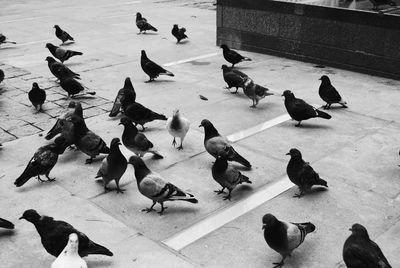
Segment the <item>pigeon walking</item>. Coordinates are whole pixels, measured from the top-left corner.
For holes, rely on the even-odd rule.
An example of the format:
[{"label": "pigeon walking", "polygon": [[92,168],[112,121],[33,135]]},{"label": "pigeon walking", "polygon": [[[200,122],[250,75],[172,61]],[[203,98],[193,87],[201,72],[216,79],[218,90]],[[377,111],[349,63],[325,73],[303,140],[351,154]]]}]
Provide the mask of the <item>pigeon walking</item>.
[{"label": "pigeon walking", "polygon": [[10,229],[14,229],[14,224],[9,221],[2,218],[0,218],[0,228]]},{"label": "pigeon walking", "polygon": [[115,180],[116,185],[117,189],[116,188],[117,193],[122,193],[126,190],[119,188],[119,182],[121,178],[125,172],[127,167],[127,160],[121,152],[118,145],[121,145],[119,138],[113,138],[110,144],[110,152],[107,157],[103,159],[102,164],[95,178],[102,177],[104,185],[105,192],[111,190],[107,186],[110,181]]},{"label": "pigeon walking", "polygon": [[39,112],[42,110],[42,106],[44,103],[46,99],[46,94],[45,90],[41,89],[36,82],[34,82],[31,89],[28,94],[28,97],[30,101],[37,111]]},{"label": "pigeon walking", "polygon": [[98,254],[100,255],[113,256],[112,252],[103,246],[97,244],[91,240],[83,233],[79,231],[67,222],[55,220],[51,217],[40,215],[35,209],[29,209],[24,212],[20,219],[24,219],[32,223],[35,227],[41,238],[42,245],[48,253],[56,257],[60,255],[67,244],[71,233],[76,233],[79,239],[78,256],[84,257],[88,255]]},{"label": "pigeon walking", "polygon": [[245,61],[251,61],[251,59],[247,57],[245,57],[241,55],[237,52],[229,48],[227,45],[223,44],[219,47],[223,49],[223,55],[226,61],[230,62],[233,65],[230,67],[234,67],[234,65],[240,62]]},{"label": "pigeon walking", "polygon": [[7,43],[16,44],[16,42],[8,40],[6,36],[0,33],[0,47],[1,45],[2,44]]},{"label": "pigeon walking", "polygon": [[48,181],[54,181],[56,178],[50,178],[49,174],[57,162],[58,156],[64,152],[66,147],[65,138],[59,137],[55,139],[54,143],[40,147],[34,154],[22,174],[16,179],[14,183],[16,187],[20,187],[26,183],[31,177],[37,176],[38,181],[43,182],[39,175],[45,175]]},{"label": "pigeon walking", "polygon": [[69,50],[64,49],[54,45],[50,43],[47,43],[46,46],[49,50],[52,55],[56,58],[60,60],[62,63],[72,57],[78,55],[83,55],[83,53],[81,52]]},{"label": "pigeon walking", "polygon": [[68,240],[67,244],[61,253],[52,264],[50,268],[87,268],[87,263],[80,257],[78,253],[79,245],[79,238],[77,234],[75,233],[71,233],[68,238]]},{"label": "pigeon walking", "polygon": [[329,109],[330,107],[333,103],[337,103],[341,104],[344,108],[347,108],[346,104],[347,104],[342,98],[338,92],[332,84],[328,76],[324,75],[318,80],[321,80],[321,84],[319,88],[319,94],[320,98],[326,102],[326,104],[323,109]]},{"label": "pigeon walking", "polygon": [[138,156],[143,157],[147,153],[152,153],[156,159],[161,159],[164,157],[160,153],[153,149],[153,143],[148,140],[146,136],[142,133],[140,133],[136,127],[128,117],[124,117],[120,119],[120,124],[124,125],[124,130],[122,136],[122,141],[125,147],[134,153]]},{"label": "pigeon walking", "polygon": [[65,69],[60,69],[60,85],[62,89],[66,91],[68,95],[68,98],[78,94],[80,93],[83,94],[95,95],[96,93],[95,91],[91,91],[85,90],[85,87],[75,79],[69,75],[69,72]]},{"label": "pigeon walking", "polygon": [[301,121],[306,120],[312,118],[320,117],[326,119],[330,119],[331,117],[330,115],[326,113],[315,108],[304,101],[304,100],[296,98],[293,93],[289,90],[285,90],[282,96],[286,97],[284,103],[288,113],[292,119],[293,119],[299,122],[299,123],[294,126],[299,127],[300,127]]},{"label": "pigeon walking", "polygon": [[141,52],[141,67],[144,72],[149,76],[149,80],[146,82],[151,82],[160,75],[174,76],[174,74],[166,70],[148,58],[145,51],[143,49]]},{"label": "pigeon walking", "polygon": [[45,58],[48,63],[48,67],[52,74],[58,79],[63,75],[66,77],[72,77],[70,78],[80,79],[80,74],[74,72],[62,63],[57,61],[52,57],[49,56]]},{"label": "pigeon walking", "polygon": [[297,149],[293,148],[285,155],[290,155],[291,157],[286,169],[289,179],[295,184],[299,187],[300,193],[293,196],[299,198],[303,196],[306,192],[310,191],[312,186],[317,185],[328,187],[327,182],[319,177],[319,174],[315,172],[308,162],[305,162],[302,158],[301,152]]},{"label": "pigeon walking", "polygon": [[315,230],[315,225],[310,222],[302,223],[292,223],[278,220],[276,217],[271,214],[265,214],[262,219],[265,240],[269,246],[275,251],[279,253],[282,257],[281,262],[273,263],[275,265],[274,268],[278,268],[284,266],[284,261],[287,257],[291,255],[292,251],[301,245],[307,235]]},{"label": "pigeon walking", "polygon": [[370,240],[369,235],[365,227],[360,224],[355,223],[349,230],[353,233],[347,238],[344,244],[343,251],[343,259],[345,263],[348,268],[391,268],[391,266],[379,247],[374,241]]},{"label": "pigeon walking", "polygon": [[161,120],[166,121],[167,119],[165,115],[161,114],[159,114],[147,108],[141,104],[136,102],[130,104],[125,111],[124,114],[135,123],[135,125],[141,124],[143,132],[145,129],[144,124],[156,120]]},{"label": "pigeon walking", "polygon": [[56,37],[62,41],[62,45],[69,40],[74,41],[74,38],[71,36],[65,31],[61,29],[58,25],[54,25],[55,30],[56,28],[55,33]]},{"label": "pigeon walking", "polygon": [[251,168],[251,164],[245,158],[238,154],[235,150],[229,143],[227,139],[219,134],[217,130],[211,122],[207,119],[203,119],[198,127],[204,127],[205,134],[204,139],[204,144],[206,151],[210,154],[215,158],[219,156],[224,157],[229,161],[234,161],[239,163],[243,165],[248,168]]},{"label": "pigeon walking", "polygon": [[[136,98],[136,93],[129,77],[128,76],[125,80],[123,88],[120,89],[116,97],[112,108],[109,115],[110,117],[114,117],[117,116],[120,111],[123,112],[126,107],[127,109],[127,105],[132,103],[135,102]],[[124,107],[122,107],[122,101],[124,101]]]},{"label": "pigeon walking", "polygon": [[176,142],[176,138],[179,137],[180,139],[180,146],[177,147],[178,150],[182,150],[183,148],[182,144],[184,139],[186,135],[189,130],[190,124],[189,120],[184,117],[180,115],[179,110],[175,110],[173,113],[173,116],[168,118],[166,123],[166,127],[169,133],[173,138],[172,144],[175,148]]},{"label": "pigeon walking", "polygon": [[228,190],[228,195],[224,197],[224,200],[230,200],[231,196],[231,192],[236,188],[236,186],[245,182],[250,184],[252,183],[248,177],[243,175],[242,173],[232,166],[228,164],[226,156],[221,156],[223,157],[218,156],[212,167],[212,175],[215,181],[220,184],[223,188],[221,190],[215,191],[219,194],[223,194],[226,187]]},{"label": "pigeon walking", "polygon": [[186,30],[187,29],[183,27],[181,28],[178,27],[178,24],[174,24],[172,29],[171,32],[173,36],[177,39],[177,44],[182,40],[188,38],[186,34],[185,35]]},{"label": "pigeon walking", "polygon": [[134,165],[135,175],[136,179],[138,188],[141,194],[153,201],[152,207],[141,210],[143,211],[152,212],[155,204],[158,203],[161,205],[161,210],[158,214],[162,215],[164,211],[167,207],[164,207],[164,202],[169,201],[186,201],[192,203],[198,203],[198,200],[191,194],[184,191],[180,189],[176,186],[171,183],[167,182],[158,174],[148,169],[143,160],[139,157],[135,156],[131,156],[128,163]]},{"label": "pigeon walking", "polygon": [[248,76],[242,72],[239,71],[228,67],[227,65],[222,65],[221,69],[223,70],[223,76],[224,80],[227,84],[227,88],[228,90],[233,87],[236,87],[236,91],[230,93],[235,94],[237,93],[239,88],[244,88],[244,84]]},{"label": "pigeon walking", "polygon": [[247,77],[244,83],[243,90],[246,96],[250,98],[252,100],[253,104],[253,105],[249,107],[254,108],[256,108],[256,104],[257,106],[260,100],[266,97],[266,96],[273,95],[273,93],[270,93],[268,88],[266,88],[254,83],[254,82],[251,78]]},{"label": "pigeon walking", "polygon": [[0,83],[2,83],[3,79],[4,81],[5,75],[2,69],[0,69]]},{"label": "pigeon walking", "polygon": [[143,32],[144,34],[149,30],[157,32],[158,30],[149,23],[146,21],[148,20],[143,17],[142,17],[141,13],[137,12],[136,15],[136,25],[140,31],[138,34],[141,34]]}]

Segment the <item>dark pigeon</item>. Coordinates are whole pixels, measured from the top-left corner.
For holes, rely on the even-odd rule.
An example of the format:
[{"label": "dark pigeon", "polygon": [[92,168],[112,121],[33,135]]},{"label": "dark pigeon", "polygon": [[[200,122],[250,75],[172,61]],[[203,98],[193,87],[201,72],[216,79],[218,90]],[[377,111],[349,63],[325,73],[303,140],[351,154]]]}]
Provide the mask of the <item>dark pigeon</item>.
[{"label": "dark pigeon", "polygon": [[347,238],[344,244],[343,251],[343,259],[347,267],[348,268],[390,268],[392,267],[387,260],[378,245],[374,241],[370,240],[368,233],[365,227],[360,224],[355,223],[349,230],[353,233]]},{"label": "dark pigeon", "polygon": [[2,83],[3,79],[4,81],[5,76],[4,72],[2,72],[4,71],[0,69],[0,83]]},{"label": "dark pigeon", "polygon": [[172,29],[171,32],[173,36],[177,39],[177,44],[182,40],[188,38],[186,34],[185,35],[186,29],[184,27],[180,28],[179,29],[178,24],[174,24]]},{"label": "dark pigeon", "polygon": [[34,82],[32,86],[32,89],[29,91],[28,96],[29,99],[32,104],[38,112],[42,110],[42,106],[44,103],[46,99],[46,92],[42,89],[40,88],[36,82]]},{"label": "dark pigeon", "polygon": [[76,233],[79,238],[79,243],[78,254],[82,257],[89,255],[99,254],[100,255],[113,256],[112,252],[103,246],[97,244],[91,240],[83,233],[79,231],[67,222],[55,220],[51,217],[39,215],[37,211],[32,209],[29,209],[24,212],[20,219],[24,219],[32,223],[35,227],[41,238],[42,245],[48,253],[56,257],[59,256],[67,244],[70,233]]},{"label": "dark pigeon", "polygon": [[0,33],[0,47],[1,45],[2,44],[7,43],[16,44],[16,42],[8,40],[6,36]]},{"label": "dark pigeon", "polygon": [[174,74],[166,70],[157,64],[150,60],[147,56],[145,51],[143,49],[141,52],[141,66],[143,71],[149,76],[149,80],[146,82],[151,82],[160,75],[163,75],[174,76]]},{"label": "dark pigeon", "polygon": [[326,119],[330,119],[331,117],[330,115],[326,113],[315,108],[304,101],[304,100],[296,98],[293,93],[289,90],[285,90],[282,95],[286,98],[285,99],[284,103],[288,113],[291,117],[293,119],[299,122],[299,123],[294,126],[299,127],[300,127],[301,121],[306,120],[312,118],[320,117]]},{"label": "dark pigeon", "polygon": [[61,29],[58,25],[54,25],[55,30],[56,29],[55,33],[56,37],[62,41],[62,45],[63,44],[69,40],[74,41],[74,38],[71,36],[65,31]]},{"label": "dark pigeon", "polygon": [[269,246],[275,251],[279,253],[282,257],[281,262],[277,263],[272,263],[275,265],[274,268],[278,268],[284,266],[284,261],[287,257],[291,255],[292,251],[301,245],[307,235],[315,230],[315,225],[310,222],[300,223],[292,223],[278,220],[274,215],[270,214],[265,214],[262,219],[265,240]]},{"label": "dark pigeon", "polygon": [[143,17],[142,17],[141,13],[137,12],[136,15],[136,25],[140,31],[138,34],[142,33],[143,32],[144,34],[149,30],[157,32],[158,30],[149,23],[146,21],[148,20]]},{"label": "dark pigeon", "polygon": [[59,79],[63,75],[66,77],[72,77],[70,78],[80,79],[80,74],[74,72],[62,63],[57,61],[52,57],[49,56],[45,58],[48,63],[48,65],[49,69],[54,76]]},{"label": "dark pigeon", "polygon": [[269,89],[261,86],[255,83],[254,82],[251,78],[247,77],[246,76],[245,81],[243,87],[243,91],[247,97],[248,97],[252,100],[253,104],[253,105],[249,107],[254,108],[256,108],[256,104],[257,106],[260,100],[266,97],[266,96],[273,95],[273,93],[269,92]]},{"label": "dark pigeon", "polygon": [[208,119],[203,119],[198,127],[204,127],[205,134],[204,139],[204,144],[205,148],[209,154],[216,158],[219,156],[224,157],[229,161],[234,161],[239,163],[243,165],[248,168],[251,168],[251,164],[245,158],[238,154],[232,146],[231,146],[226,138],[220,135],[212,123]]},{"label": "dark pigeon", "polygon": [[14,229],[14,224],[9,221],[8,221],[4,219],[0,218],[0,228],[10,229]]},{"label": "dark pigeon", "polygon": [[72,57],[78,55],[83,55],[83,53],[81,52],[76,51],[68,50],[63,49],[50,43],[47,43],[46,46],[54,57],[60,60],[62,63]]},{"label": "dark pigeon", "polygon": [[301,152],[297,149],[293,148],[285,155],[290,155],[291,157],[286,169],[289,179],[295,184],[299,187],[300,193],[295,195],[294,197],[302,197],[306,192],[310,191],[312,186],[316,185],[320,185],[328,188],[327,182],[319,177],[319,174],[315,172],[308,162],[305,162],[302,158]]},{"label": "dark pigeon", "polygon": [[68,98],[78,94],[80,93],[83,94],[87,94],[94,95],[97,93],[94,91],[89,91],[85,90],[85,87],[79,82],[68,74],[69,72],[65,69],[61,69],[60,76],[60,85],[64,91],[65,90],[68,94]]},{"label": "dark pigeon", "polygon": [[[136,93],[129,77],[128,76],[125,80],[123,88],[120,89],[116,97],[112,108],[109,115],[110,117],[114,117],[118,115],[119,112],[124,112],[124,109],[130,104],[136,101]],[[122,102],[124,102],[124,106],[122,108]]]},{"label": "dark pigeon", "polygon": [[232,94],[236,94],[238,92],[238,88],[243,88],[244,86],[245,79],[249,77],[245,74],[237,70],[231,68],[226,65],[222,65],[221,69],[223,70],[223,76],[224,80],[227,84],[227,90],[233,87],[237,88],[235,92],[231,92]]},{"label": "dark pigeon", "polygon": [[247,57],[245,57],[241,55],[237,52],[233,50],[229,49],[229,48],[227,45],[223,44],[220,46],[223,50],[223,55],[226,61],[230,62],[233,65],[230,67],[234,67],[234,65],[240,62],[245,61],[251,61],[251,59]]},{"label": "dark pigeon", "polygon": [[395,2],[391,0],[370,0],[370,1],[373,5],[373,10],[378,10],[379,6],[384,5],[393,6],[397,6],[396,2]]},{"label": "dark pigeon", "polygon": [[126,116],[133,121],[132,122],[136,125],[141,125],[143,132],[145,129],[144,124],[156,120],[161,120],[166,121],[167,119],[165,115],[161,114],[159,114],[147,108],[141,104],[136,102],[135,102],[131,104],[130,104],[125,111],[125,116]]},{"label": "dark pigeon", "polygon": [[344,108],[347,108],[346,104],[347,104],[342,98],[338,92],[332,84],[328,76],[324,75],[318,80],[321,80],[321,84],[319,88],[319,96],[320,96],[322,100],[326,102],[326,104],[323,109],[329,109],[330,107],[333,103],[337,103],[341,104]]}]

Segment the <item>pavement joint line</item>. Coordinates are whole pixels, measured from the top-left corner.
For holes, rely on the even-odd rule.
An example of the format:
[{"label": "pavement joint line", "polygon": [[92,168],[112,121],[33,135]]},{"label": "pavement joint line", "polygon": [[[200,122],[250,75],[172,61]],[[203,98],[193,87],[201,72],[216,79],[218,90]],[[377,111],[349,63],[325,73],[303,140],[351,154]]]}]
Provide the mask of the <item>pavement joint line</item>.
[{"label": "pavement joint line", "polygon": [[42,43],[51,41],[55,41],[58,40],[53,38],[51,39],[46,39],[42,40],[34,41],[23,43],[18,43],[14,45],[16,47],[28,45]]},{"label": "pavement joint line", "polygon": [[212,57],[222,54],[219,52],[217,53],[211,53],[194,57],[189,58],[177,61],[166,63],[162,65],[166,67],[167,67],[180,64],[189,62],[201,59]]},{"label": "pavement joint line", "polygon": [[289,180],[287,176],[284,177],[273,183],[265,186],[245,199],[238,202],[227,208],[210,215],[202,220],[185,229],[162,241],[164,244],[177,251],[179,251],[196,241],[226,224],[230,222],[270,200],[293,187],[293,183]]},{"label": "pavement joint line", "polygon": [[35,17],[25,18],[12,20],[6,21],[0,21],[0,24],[6,23],[10,23],[22,21],[34,20],[44,18],[48,18],[51,16],[38,16],[40,17]]}]

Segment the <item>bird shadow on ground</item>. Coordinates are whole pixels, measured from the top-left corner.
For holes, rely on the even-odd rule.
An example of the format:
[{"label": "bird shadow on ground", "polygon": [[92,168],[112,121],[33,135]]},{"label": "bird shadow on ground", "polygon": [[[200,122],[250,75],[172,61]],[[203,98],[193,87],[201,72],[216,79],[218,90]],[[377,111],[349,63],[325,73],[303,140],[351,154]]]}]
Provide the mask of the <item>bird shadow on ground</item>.
[{"label": "bird shadow on ground", "polygon": [[298,129],[331,129],[332,127],[328,125],[324,125],[312,124],[307,123],[303,125],[303,122],[300,127],[295,127]]},{"label": "bird shadow on ground", "polygon": [[[69,99],[74,100],[78,100],[76,99],[80,100],[83,99],[83,100],[88,99],[88,100],[96,98],[95,96],[79,95],[80,96],[76,96]],[[66,100],[69,98],[61,98]]]},{"label": "bird shadow on ground", "polygon": [[71,44],[75,44],[75,42],[67,42],[69,43],[60,44],[60,46],[64,46],[62,47],[73,45]]},{"label": "bird shadow on ground", "polygon": [[87,260],[88,267],[112,267],[112,260],[107,260],[109,259],[105,260],[104,259],[100,260]]},{"label": "bird shadow on ground", "polygon": [[0,239],[3,237],[11,236],[15,234],[15,231],[13,230],[4,230],[0,231]]},{"label": "bird shadow on ground", "polygon": [[183,45],[191,41],[187,40],[182,40],[178,43],[175,44],[178,45]]},{"label": "bird shadow on ground", "polygon": [[11,46],[3,47],[0,46],[0,50],[14,49],[17,49],[18,47]]},{"label": "bird shadow on ground", "polygon": [[[197,205],[195,204],[194,203],[193,207],[182,207],[178,205],[176,206],[169,206],[167,201],[165,204],[164,202],[164,207],[168,207],[164,212],[162,216],[172,216],[181,214],[186,213],[194,213],[198,212],[199,208],[195,207]],[[155,211],[159,212],[160,211],[160,207],[158,206],[154,208],[157,210]],[[149,215],[152,213],[148,213]],[[158,215],[157,213],[156,215]]]},{"label": "bird shadow on ground", "polygon": [[[21,193],[33,190],[40,187],[42,188],[45,187],[50,187],[53,183],[57,181],[57,177],[56,179],[55,177],[56,181],[47,181],[46,178],[44,178],[40,177],[45,181],[41,182],[37,181],[36,178],[37,177],[32,177],[27,183],[22,186],[17,188],[15,191]],[[55,178],[51,176],[50,176],[50,178]]]},{"label": "bird shadow on ground", "polygon": [[154,80],[150,82],[146,81],[143,83],[156,83],[171,82],[175,82],[175,80],[160,79],[156,79],[158,80]]},{"label": "bird shadow on ground", "polygon": [[156,32],[148,32],[144,33],[137,33],[137,35],[145,36],[150,35],[150,36],[154,35],[158,35],[158,33]]},{"label": "bird shadow on ground", "polygon": [[340,105],[336,106],[332,106],[328,109],[323,109],[323,107],[318,108],[318,109],[322,109],[323,111],[328,112],[334,110],[340,110],[338,111],[342,110],[346,111],[347,109]]}]

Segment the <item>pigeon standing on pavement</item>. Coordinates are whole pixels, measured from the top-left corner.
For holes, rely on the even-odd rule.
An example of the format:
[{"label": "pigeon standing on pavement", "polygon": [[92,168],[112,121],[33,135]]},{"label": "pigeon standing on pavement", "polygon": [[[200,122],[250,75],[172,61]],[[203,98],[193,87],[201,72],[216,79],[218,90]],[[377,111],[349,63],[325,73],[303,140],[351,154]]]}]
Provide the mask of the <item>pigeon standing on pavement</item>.
[{"label": "pigeon standing on pavement", "polygon": [[228,164],[226,156],[222,157],[218,156],[212,167],[212,175],[215,181],[220,184],[223,188],[221,190],[215,191],[219,194],[224,193],[225,187],[229,191],[227,196],[224,197],[224,200],[231,198],[231,193],[236,186],[245,182],[250,184],[252,183],[248,177],[243,175],[242,173],[232,166]]},{"label": "pigeon standing on pavement", "polygon": [[154,62],[149,59],[146,54],[145,50],[141,50],[141,67],[144,72],[149,76],[149,80],[145,82],[151,82],[160,75],[165,75],[173,77],[174,75],[173,73],[166,70]]},{"label": "pigeon standing on pavement", "polygon": [[62,74],[67,77],[75,78],[76,79],[80,79],[80,74],[74,72],[62,63],[57,61],[52,57],[49,56],[45,58],[48,63],[48,65],[49,69],[54,76],[59,79],[61,79],[60,78]]},{"label": "pigeon standing on pavement", "polygon": [[149,23],[146,21],[148,20],[143,17],[142,17],[141,13],[137,12],[136,15],[136,25],[140,31],[138,34],[141,34],[143,32],[144,34],[149,30],[157,32],[158,30]]},{"label": "pigeon standing on pavement", "polygon": [[328,187],[327,182],[319,177],[319,174],[315,172],[308,162],[305,162],[302,158],[301,152],[297,149],[293,148],[285,155],[290,155],[291,157],[286,169],[289,179],[295,184],[299,187],[300,193],[293,196],[299,198],[303,196],[306,192],[310,191],[312,186],[317,185]]},{"label": "pigeon standing on pavement", "polygon": [[119,145],[121,145],[119,138],[113,138],[110,144],[110,152],[108,156],[102,160],[102,164],[95,178],[102,177],[105,192],[111,190],[107,186],[110,181],[115,180],[116,185],[117,189],[116,188],[117,193],[122,193],[126,190],[119,188],[119,182],[121,178],[125,172],[127,167],[127,161],[123,154],[122,154],[120,150]]},{"label": "pigeon standing on pavement", "polygon": [[281,262],[277,263],[272,263],[275,265],[274,268],[278,268],[284,266],[284,261],[287,257],[291,255],[292,251],[302,244],[304,240],[307,235],[315,230],[315,225],[310,222],[302,223],[292,223],[278,220],[274,215],[270,214],[265,214],[262,219],[265,240],[269,246],[275,251],[279,253],[282,257]]},{"label": "pigeon standing on pavement", "polygon": [[46,46],[53,56],[61,61],[62,63],[72,57],[78,55],[83,55],[83,53],[81,52],[69,50],[64,49],[54,45],[50,43],[47,43]]},{"label": "pigeon standing on pavement", "polygon": [[143,132],[145,129],[144,124],[156,120],[161,120],[166,121],[167,119],[165,115],[161,114],[159,114],[147,108],[141,104],[136,102],[130,104],[124,112],[125,115],[135,123],[135,125],[141,124]]},{"label": "pigeon standing on pavement", "polygon": [[60,69],[60,85],[64,91],[65,90],[68,94],[68,98],[75,95],[79,93],[83,94],[87,94],[94,95],[97,93],[94,91],[87,91],[84,86],[72,77],[69,74],[68,70],[64,69]]},{"label": "pigeon standing on pavement", "polygon": [[234,161],[239,163],[243,165],[248,168],[251,168],[251,164],[245,158],[238,154],[235,150],[229,143],[227,139],[219,134],[217,130],[209,120],[203,119],[198,127],[204,127],[205,134],[204,139],[204,144],[205,148],[209,154],[216,158],[219,156],[224,157],[229,161]]},{"label": "pigeon standing on pavement", "polygon": [[71,36],[65,31],[61,29],[58,25],[54,25],[55,30],[56,29],[55,33],[56,37],[62,41],[62,45],[69,40],[74,41],[74,38]]},{"label": "pigeon standing on pavement", "polygon": [[180,189],[176,186],[171,183],[167,182],[158,174],[148,169],[143,160],[139,157],[135,156],[131,156],[128,163],[134,165],[135,175],[136,179],[138,188],[141,194],[153,201],[152,207],[141,210],[149,212],[152,211],[155,204],[158,203],[161,205],[161,210],[158,214],[162,215],[164,211],[167,207],[164,207],[163,203],[167,201],[186,201],[192,203],[198,203],[198,200],[191,194],[184,191]]},{"label": "pigeon standing on pavement", "polygon": [[89,156],[91,157],[86,160],[86,164],[92,163],[94,158],[98,155],[102,153],[103,154],[110,154],[110,148],[106,144],[103,139],[92,131],[88,129],[84,120],[82,111],[82,107],[80,103],[76,103],[75,112],[72,116],[71,120],[74,125],[74,130],[73,137],[74,143],[78,149]]},{"label": "pigeon standing on pavement", "polygon": [[179,110],[175,110],[173,113],[173,116],[168,118],[166,123],[166,127],[169,133],[173,138],[173,140],[172,144],[175,148],[176,142],[176,138],[179,137],[180,139],[180,146],[177,147],[178,150],[182,150],[183,148],[182,144],[184,139],[186,135],[189,130],[190,124],[189,120],[184,117],[180,115]]},{"label": "pigeon standing on pavement", "polygon": [[396,2],[392,0],[370,0],[370,2],[374,5],[373,10],[378,10],[378,8],[381,4],[382,5],[397,6]]},{"label": "pigeon standing on pavement", "polygon": [[58,156],[64,152],[66,147],[65,138],[59,137],[55,139],[54,143],[40,147],[34,154],[22,174],[16,179],[14,183],[16,187],[20,187],[26,183],[31,177],[37,176],[38,181],[43,182],[39,175],[45,175],[48,181],[54,181],[56,178],[50,178],[49,174],[57,162]]},{"label": "pigeon standing on pavement", "polygon": [[186,34],[185,35],[186,29],[184,27],[180,28],[179,29],[178,24],[174,24],[172,29],[171,32],[173,36],[177,39],[177,44],[182,40],[188,38]]},{"label": "pigeon standing on pavement", "polygon": [[365,227],[360,224],[355,223],[349,230],[353,233],[347,238],[344,244],[343,251],[343,259],[345,263],[348,268],[390,268],[392,267],[377,244],[374,241],[370,240],[368,233]]},{"label": "pigeon standing on pavement", "polygon": [[[116,97],[112,108],[109,115],[110,117],[114,117],[118,115],[122,108],[122,113],[124,110],[127,106],[125,106],[128,102],[130,103],[128,104],[135,102],[136,98],[136,93],[129,77],[128,76],[125,80],[123,88],[120,89]],[[125,107],[122,107],[122,102],[122,98],[124,98],[125,105],[124,105]]]},{"label": "pigeon standing on pavement", "polygon": [[72,232],[69,236],[67,244],[61,253],[52,264],[50,268],[87,268],[87,264],[86,261],[81,258],[78,253],[79,243],[79,239],[77,234]]},{"label": "pigeon standing on pavement", "polygon": [[0,228],[10,229],[14,229],[14,224],[9,221],[2,218],[0,218]]},{"label": "pigeon standing on pavement", "polygon": [[55,220],[51,217],[40,215],[35,209],[29,209],[24,212],[20,219],[24,219],[32,223],[35,227],[41,238],[42,245],[48,253],[56,257],[60,255],[68,242],[69,236],[72,233],[77,233],[79,240],[78,254],[82,257],[89,255],[96,254],[109,256],[113,256],[112,252],[103,246],[97,244],[91,240],[83,233],[77,230],[67,222]]},{"label": "pigeon standing on pavement", "polygon": [[224,80],[227,84],[227,89],[229,90],[230,88],[235,87],[236,91],[230,93],[235,94],[239,91],[238,90],[239,87],[244,88],[244,83],[246,79],[248,76],[242,72],[239,71],[231,68],[224,64],[221,68],[223,71],[223,76]]},{"label": "pigeon standing on pavement", "polygon": [[234,65],[240,62],[245,61],[251,61],[251,59],[247,57],[245,57],[241,55],[237,52],[229,48],[227,45],[223,44],[219,47],[223,49],[223,55],[226,61],[230,62],[233,65],[230,67],[234,67]]},{"label": "pigeon standing on pavement", "polygon": [[156,159],[161,159],[164,157],[160,153],[153,149],[153,143],[148,140],[146,136],[142,133],[140,133],[136,127],[128,117],[121,118],[120,123],[124,126],[124,130],[122,134],[122,141],[125,147],[134,153],[138,156],[143,157],[147,153],[152,153]]},{"label": "pigeon standing on pavement", "polygon": [[318,80],[321,80],[321,84],[319,88],[319,96],[320,96],[322,100],[326,102],[326,104],[323,109],[329,109],[330,107],[333,103],[337,103],[341,104],[344,108],[347,108],[346,104],[347,104],[342,98],[338,92],[332,84],[328,76],[324,75]]},{"label": "pigeon standing on pavement", "polygon": [[4,81],[5,75],[2,69],[0,69],[0,83],[2,83],[3,79]]},{"label": "pigeon standing on pavement", "polygon": [[299,123],[294,126],[299,127],[300,127],[301,121],[309,119],[318,117],[326,119],[330,119],[331,117],[330,115],[326,113],[315,108],[304,101],[304,100],[296,98],[293,93],[289,90],[285,90],[282,95],[283,96],[285,97],[284,103],[288,113],[292,119],[293,119],[299,122]]},{"label": "pigeon standing on pavement", "polygon": [[42,110],[42,106],[46,99],[46,94],[45,90],[41,89],[35,81],[32,86],[32,89],[29,91],[28,96],[29,99],[32,104],[38,112]]},{"label": "pigeon standing on pavement", "polygon": [[259,101],[260,100],[266,97],[266,96],[273,95],[273,93],[270,93],[268,88],[266,88],[254,83],[254,82],[251,78],[247,77],[246,76],[243,88],[243,90],[246,96],[250,98],[253,102],[253,106],[249,106],[252,108],[256,108],[256,104],[257,106]]},{"label": "pigeon standing on pavement", "polygon": [[2,44],[7,43],[16,44],[16,42],[8,40],[6,36],[0,33],[0,47],[1,45]]}]

